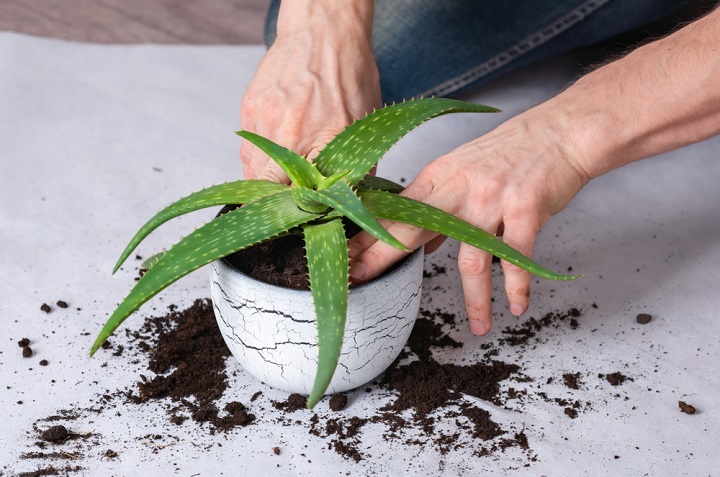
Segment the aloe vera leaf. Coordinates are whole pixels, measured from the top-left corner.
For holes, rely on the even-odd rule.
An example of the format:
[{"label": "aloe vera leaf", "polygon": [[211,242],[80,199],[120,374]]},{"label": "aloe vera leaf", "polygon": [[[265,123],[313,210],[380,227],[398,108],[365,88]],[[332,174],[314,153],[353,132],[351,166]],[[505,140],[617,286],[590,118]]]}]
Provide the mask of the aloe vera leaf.
[{"label": "aloe vera leaf", "polygon": [[293,198],[300,209],[314,213],[323,213],[328,211],[328,205],[323,202],[318,201],[319,196],[315,190],[297,187],[292,189]]},{"label": "aloe vera leaf", "polygon": [[360,192],[360,196],[368,211],[376,217],[409,224],[451,237],[488,252],[500,258],[516,265],[540,277],[555,280],[572,280],[580,277],[576,275],[564,275],[556,273],[538,264],[487,232],[432,206],[401,196],[381,191],[368,190]]},{"label": "aloe vera leaf", "polygon": [[400,193],[406,188],[394,182],[387,179],[375,176],[368,176],[358,183],[358,189],[363,190],[380,190],[393,193]]},{"label": "aloe vera leaf", "polygon": [[166,251],[162,251],[153,255],[141,263],[141,268],[145,270],[146,271],[153,267],[166,253]]},{"label": "aloe vera leaf", "polygon": [[330,176],[343,171],[351,171],[346,180],[350,185],[354,185],[363,178],[390,148],[394,144],[407,133],[427,120],[444,114],[460,112],[499,112],[496,108],[443,98],[427,98],[407,101],[377,110],[347,127],[330,141],[320,152],[314,163],[323,176]]},{"label": "aloe vera leaf", "polygon": [[98,348],[123,321],[149,299],[180,278],[197,269],[213,261],[272,237],[311,220],[318,216],[298,209],[292,198],[290,190],[263,198],[218,217],[191,233],[167,251],[157,263],[145,273],[107,321],[91,348],[90,355],[94,354]]},{"label": "aloe vera leaf", "polygon": [[113,270],[114,274],[137,246],[153,231],[161,225],[170,220],[181,215],[209,207],[230,204],[242,204],[251,202],[272,194],[289,190],[289,186],[269,181],[259,180],[241,180],[217,185],[203,189],[177,201],[159,212],[144,225],[140,229],[131,240],[122,253]]},{"label": "aloe vera leaf", "polygon": [[366,208],[358,197],[348,185],[342,182],[337,182],[330,187],[321,191],[307,191],[311,196],[316,197],[317,202],[321,202],[338,211],[350,219],[356,224],[374,237],[387,243],[392,246],[404,251],[410,251],[407,247],[389,233]]},{"label": "aloe vera leaf", "polygon": [[317,371],[313,387],[307,401],[308,408],[312,409],[322,397],[330,383],[338,362],[342,347],[346,319],[349,288],[349,263],[347,241],[341,219],[335,219],[322,224],[303,226],[305,237],[310,283],[317,321],[319,358]]},{"label": "aloe vera leaf", "polygon": [[249,141],[264,152],[281,167],[295,185],[306,188],[312,188],[321,182],[324,178],[316,168],[304,158],[294,152],[263,137],[248,131],[243,130],[236,133],[240,136]]}]

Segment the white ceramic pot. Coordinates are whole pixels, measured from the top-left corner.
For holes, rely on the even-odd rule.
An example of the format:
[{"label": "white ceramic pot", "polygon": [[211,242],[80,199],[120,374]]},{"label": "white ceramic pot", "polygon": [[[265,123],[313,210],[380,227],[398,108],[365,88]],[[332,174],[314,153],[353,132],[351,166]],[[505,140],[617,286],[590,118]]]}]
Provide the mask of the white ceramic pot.
[{"label": "white ceramic pot", "polygon": [[[316,319],[310,291],[296,290],[265,283],[243,274],[224,260],[218,260],[211,265],[211,291],[216,319],[229,349],[247,371],[261,381],[275,388],[294,393],[309,394],[315,377],[318,357]],[[347,391],[371,381],[384,371],[397,357],[408,339],[418,312],[421,294],[423,266],[423,248],[413,253],[396,269],[373,281],[350,289],[347,319],[341,356],[327,393]]]}]

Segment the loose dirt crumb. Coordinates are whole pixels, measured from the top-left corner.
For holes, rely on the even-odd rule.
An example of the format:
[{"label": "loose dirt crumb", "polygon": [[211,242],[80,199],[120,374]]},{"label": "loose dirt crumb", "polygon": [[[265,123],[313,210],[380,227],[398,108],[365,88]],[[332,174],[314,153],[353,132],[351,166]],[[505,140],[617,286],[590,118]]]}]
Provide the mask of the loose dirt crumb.
[{"label": "loose dirt crumb", "polygon": [[68,438],[69,434],[68,430],[64,426],[60,425],[56,425],[51,427],[44,431],[40,434],[40,438],[44,441],[54,443],[60,443],[64,441]]},{"label": "loose dirt crumb", "polygon": [[693,406],[688,404],[680,400],[678,404],[680,409],[683,413],[690,414],[690,415],[695,414],[696,410],[697,409]]},{"label": "loose dirt crumb", "polygon": [[347,405],[348,399],[346,394],[334,394],[330,400],[329,405],[332,411],[340,411],[344,409]]},{"label": "loose dirt crumb", "polygon": [[636,318],[636,322],[643,325],[647,324],[652,320],[652,316],[650,314],[644,313],[640,313],[642,314],[638,314]]},{"label": "loose dirt crumb", "polygon": [[606,379],[611,385],[616,386],[621,385],[627,378],[628,377],[618,372],[607,374]]}]

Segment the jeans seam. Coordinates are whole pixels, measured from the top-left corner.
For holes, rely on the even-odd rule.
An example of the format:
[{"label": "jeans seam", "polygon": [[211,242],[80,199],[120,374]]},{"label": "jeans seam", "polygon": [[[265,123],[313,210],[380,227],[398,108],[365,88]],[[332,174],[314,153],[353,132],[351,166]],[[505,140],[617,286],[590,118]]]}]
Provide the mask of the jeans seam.
[{"label": "jeans seam", "polygon": [[588,0],[553,22],[542,28],[501,53],[458,76],[426,91],[418,96],[445,96],[464,87],[502,67],[519,57],[529,52],[560,34],[581,21],[607,3],[610,0]]}]

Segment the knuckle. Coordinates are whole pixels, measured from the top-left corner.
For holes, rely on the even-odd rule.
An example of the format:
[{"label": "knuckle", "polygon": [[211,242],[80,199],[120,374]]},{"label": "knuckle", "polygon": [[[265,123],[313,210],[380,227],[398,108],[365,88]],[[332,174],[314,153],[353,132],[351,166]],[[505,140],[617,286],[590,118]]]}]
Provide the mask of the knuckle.
[{"label": "knuckle", "polygon": [[461,253],[458,257],[458,266],[462,275],[471,276],[479,276],[489,272],[489,265],[490,261],[485,253],[479,253],[474,252],[470,253]]},{"label": "knuckle", "polygon": [[[531,274],[519,266],[505,261],[503,259],[502,263],[502,267],[505,274],[520,275],[526,275],[529,277]],[[527,256],[523,251],[519,251],[522,253]]]}]

